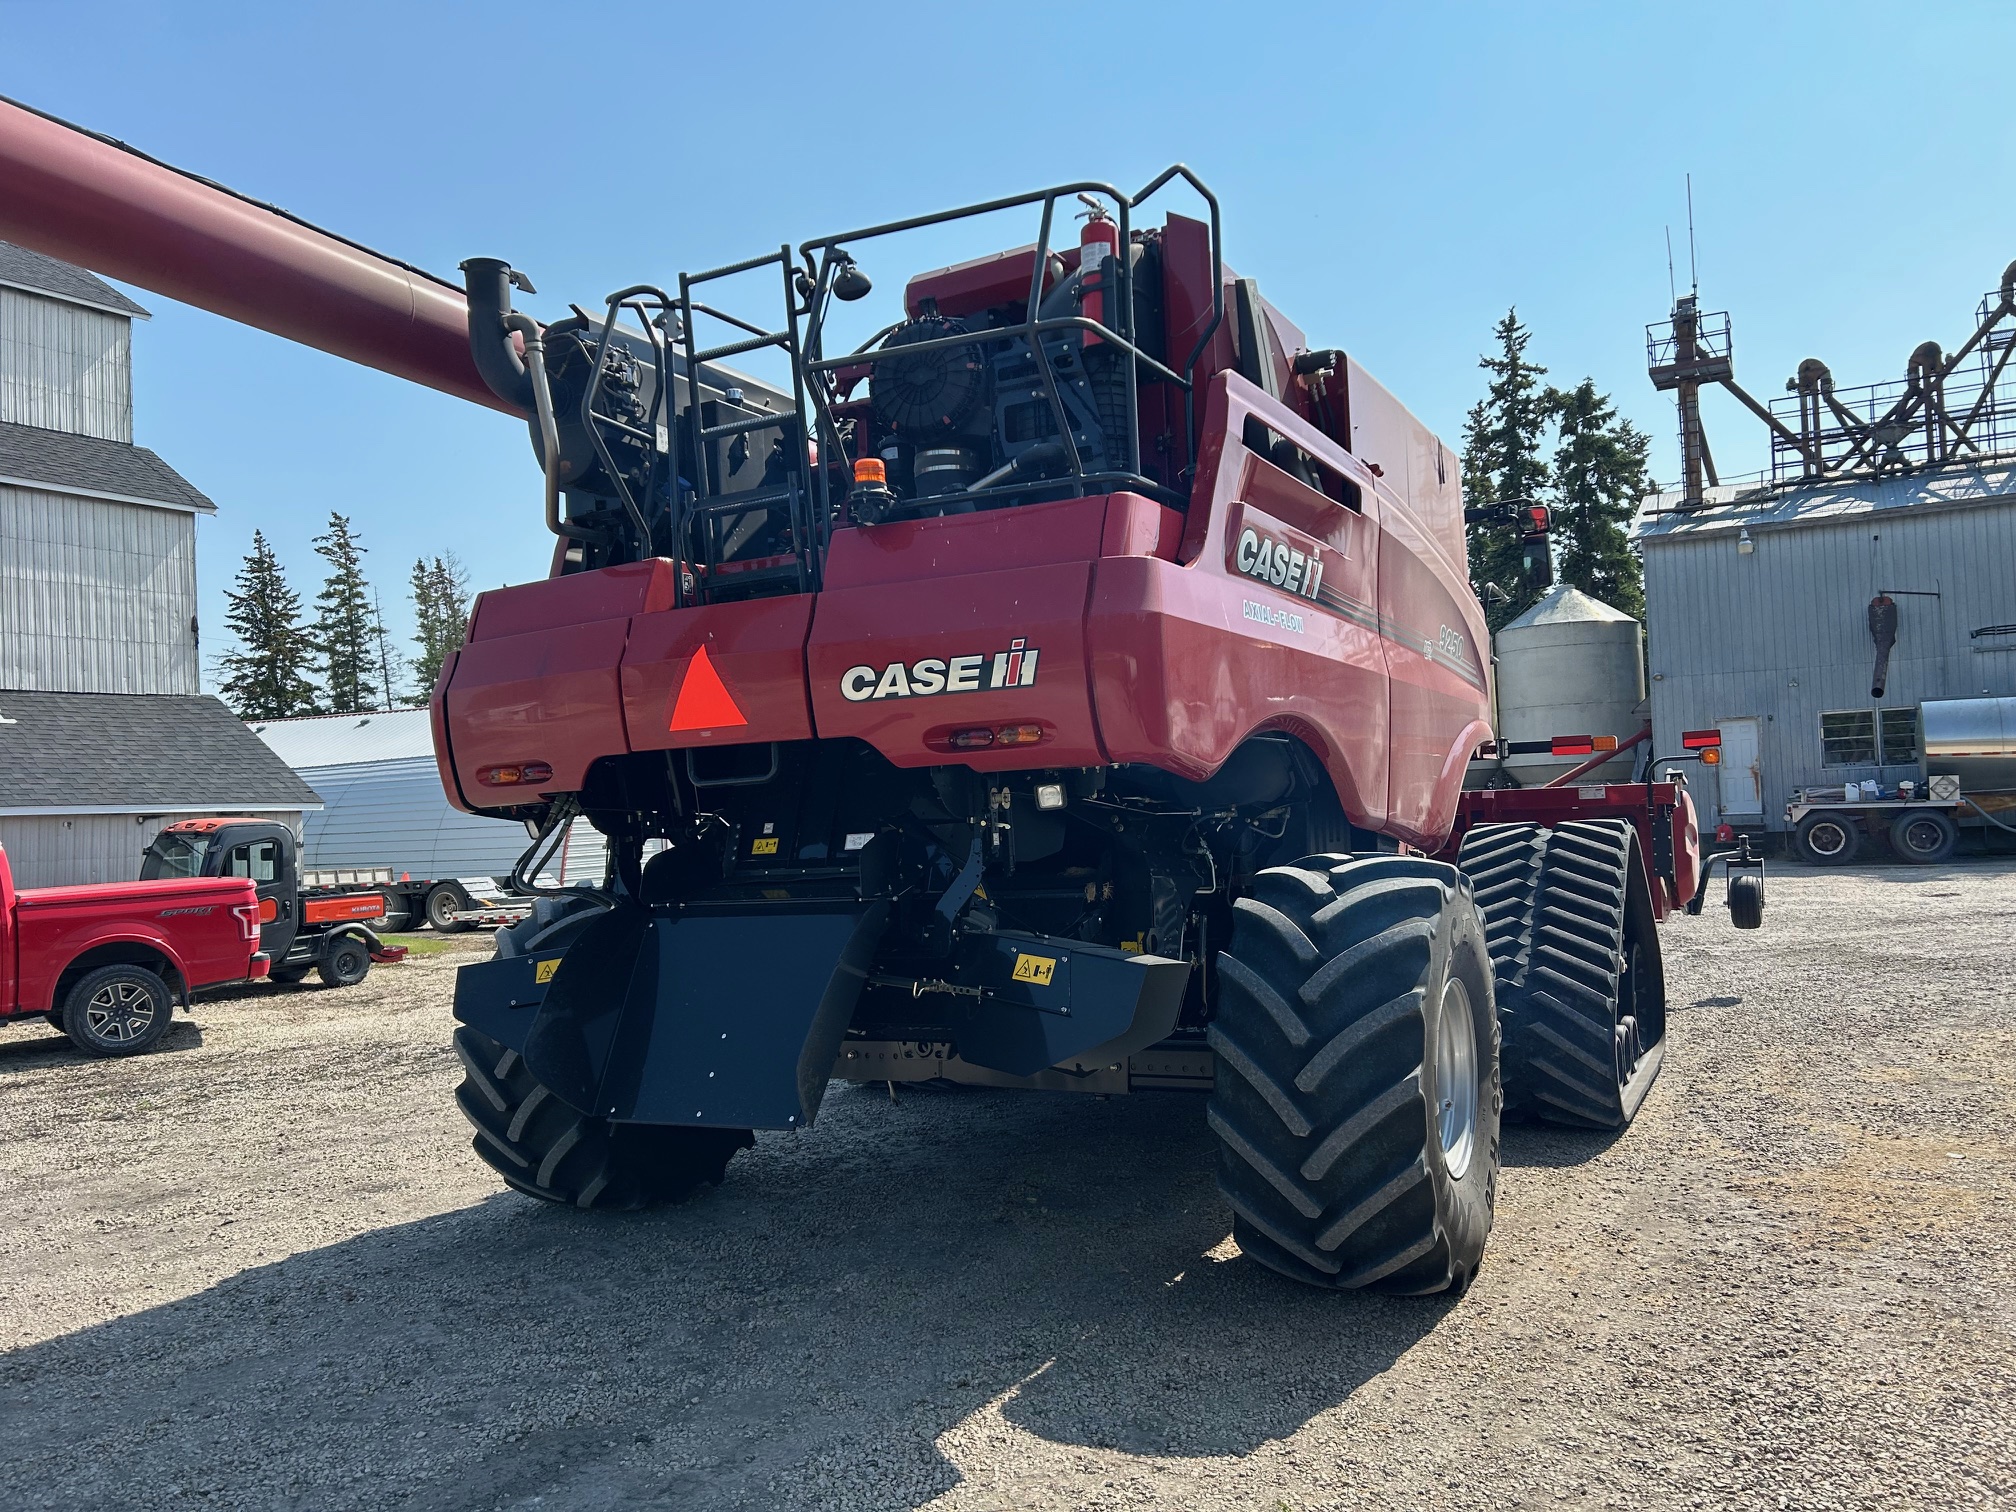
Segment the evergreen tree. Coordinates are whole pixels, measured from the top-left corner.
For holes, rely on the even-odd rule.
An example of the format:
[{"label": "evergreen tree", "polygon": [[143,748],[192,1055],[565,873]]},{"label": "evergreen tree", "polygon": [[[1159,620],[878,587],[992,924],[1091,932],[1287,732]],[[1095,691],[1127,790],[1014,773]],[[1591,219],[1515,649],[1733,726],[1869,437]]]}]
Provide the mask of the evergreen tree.
[{"label": "evergreen tree", "polygon": [[377,619],[360,560],[366,549],[359,544],[348,518],[333,512],[326,533],[313,539],[316,552],[329,564],[329,574],[315,602],[317,615],[313,631],[314,646],[320,658],[324,692],[329,713],[367,712],[379,708]]},{"label": "evergreen tree", "polygon": [[[1548,393],[1538,383],[1547,370],[1525,359],[1531,334],[1512,310],[1494,327],[1497,353],[1481,356],[1478,364],[1492,376],[1485,398],[1471,409],[1464,428],[1463,486],[1467,504],[1474,507],[1510,499],[1542,500],[1549,483],[1549,469],[1540,452],[1550,409]],[[1517,525],[1481,522],[1467,527],[1469,566],[1473,587],[1485,604],[1488,624],[1493,633],[1531,605],[1541,592],[1526,581],[1522,569],[1523,550]],[[1507,597],[1498,603],[1485,585],[1495,585]]]},{"label": "evergreen tree", "polygon": [[406,664],[405,658],[399,653],[392,650],[388,631],[382,615],[382,602],[375,587],[372,592],[373,631],[384,698],[384,707],[389,710],[397,700],[396,690],[400,671]]},{"label": "evergreen tree", "polygon": [[1651,489],[1647,473],[1649,439],[1627,420],[1620,420],[1607,396],[1599,395],[1587,377],[1573,390],[1552,390],[1547,398],[1559,433],[1552,468],[1555,485],[1555,538],[1561,543],[1560,576],[1563,581],[1642,621],[1644,617],[1642,561],[1629,540],[1628,528],[1641,498]]},{"label": "evergreen tree", "polygon": [[225,621],[238,640],[238,649],[219,658],[220,693],[237,714],[246,719],[288,718],[317,712],[315,690],[307,675],[315,647],[308,630],[301,625],[301,598],[287,583],[275,553],[260,531],[255,530],[251,551],[244,560],[232,588],[224,593],[229,606]]},{"label": "evergreen tree", "polygon": [[411,703],[427,703],[446,657],[464,643],[469,612],[469,597],[466,571],[452,552],[431,559],[422,558],[415,561],[410,578],[417,630],[413,638],[421,650],[413,660],[415,687]]}]

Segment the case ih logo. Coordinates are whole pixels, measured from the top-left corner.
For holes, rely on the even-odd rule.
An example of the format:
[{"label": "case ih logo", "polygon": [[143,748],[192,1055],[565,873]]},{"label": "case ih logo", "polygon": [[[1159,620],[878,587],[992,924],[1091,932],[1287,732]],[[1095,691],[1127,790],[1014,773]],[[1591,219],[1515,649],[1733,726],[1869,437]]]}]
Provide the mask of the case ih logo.
[{"label": "case ih logo", "polygon": [[1317,598],[1324,565],[1322,553],[1311,543],[1307,551],[1249,526],[1240,531],[1235,547],[1234,564],[1239,572],[1293,594],[1313,600]]},{"label": "case ih logo", "polygon": [[879,668],[863,664],[849,669],[840,680],[840,691],[848,701],[861,702],[1032,686],[1036,679],[1039,650],[1016,638],[1008,649],[989,656],[981,654],[892,663]]}]

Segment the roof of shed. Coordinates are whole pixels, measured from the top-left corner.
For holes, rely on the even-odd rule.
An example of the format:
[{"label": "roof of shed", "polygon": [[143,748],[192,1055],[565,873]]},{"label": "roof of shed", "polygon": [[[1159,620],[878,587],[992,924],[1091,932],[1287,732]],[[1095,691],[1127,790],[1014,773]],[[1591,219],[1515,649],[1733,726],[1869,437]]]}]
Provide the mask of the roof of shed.
[{"label": "roof of shed", "polygon": [[69,301],[144,319],[149,318],[149,312],[100,278],[82,268],[14,244],[0,241],[0,284],[22,288]]},{"label": "roof of shed", "polygon": [[1725,495],[1725,502],[1713,502],[1696,511],[1670,508],[1641,515],[1635,527],[1635,538],[1647,543],[1752,529],[1796,528],[1882,513],[2016,503],[2016,466],[2003,462],[1986,465],[1966,465],[1872,479],[1842,480],[1749,498],[1728,497],[1734,490],[1710,490],[1710,497]]},{"label": "roof of shed", "polygon": [[250,728],[294,770],[421,757],[432,759],[434,750],[428,709],[418,708],[288,719],[247,721]]},{"label": "roof of shed", "polygon": [[207,513],[215,513],[216,505],[149,449],[116,441],[12,423],[0,423],[0,482],[16,482],[49,489]]},{"label": "roof of shed", "polygon": [[79,694],[0,690],[0,811],[8,813],[235,811],[251,807],[292,810],[320,808],[320,797],[215,697],[204,695]]}]

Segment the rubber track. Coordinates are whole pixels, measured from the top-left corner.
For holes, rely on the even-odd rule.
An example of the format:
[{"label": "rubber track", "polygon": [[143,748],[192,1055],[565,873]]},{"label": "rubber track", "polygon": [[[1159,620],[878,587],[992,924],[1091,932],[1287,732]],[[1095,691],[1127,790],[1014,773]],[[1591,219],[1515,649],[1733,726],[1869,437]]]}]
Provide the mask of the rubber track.
[{"label": "rubber track", "polygon": [[[1618,1016],[1632,832],[1627,822],[1590,820],[1549,828],[1523,824],[1479,826],[1465,836],[1458,863],[1471,880],[1485,923],[1487,949],[1492,957],[1503,1044],[1506,1113],[1583,1127],[1614,1129],[1628,1124],[1644,1086],[1627,1087],[1619,1071]],[[1640,1066],[1661,1047],[1631,1044],[1631,1025],[1625,1025],[1626,1057]]]},{"label": "rubber track", "polygon": [[719,1184],[731,1156],[755,1142],[749,1131],[620,1125],[575,1112],[532,1077],[518,1054],[464,1024],[455,1030],[454,1047],[466,1074],[455,1095],[459,1108],[475,1128],[473,1150],[513,1188],[543,1200],[585,1208],[627,1210],[683,1198],[704,1185]]},{"label": "rubber track", "polygon": [[1463,882],[1453,868],[1416,857],[1312,858],[1256,876],[1252,896],[1238,900],[1232,944],[1219,956],[1220,1003],[1208,1035],[1220,1068],[1206,1118],[1219,1140],[1220,1187],[1234,1209],[1241,1248],[1273,1269],[1331,1289],[1378,1286],[1405,1292],[1437,1292],[1458,1279],[1438,1223],[1424,1152],[1430,1133],[1422,1090],[1423,998],[1432,952]]}]

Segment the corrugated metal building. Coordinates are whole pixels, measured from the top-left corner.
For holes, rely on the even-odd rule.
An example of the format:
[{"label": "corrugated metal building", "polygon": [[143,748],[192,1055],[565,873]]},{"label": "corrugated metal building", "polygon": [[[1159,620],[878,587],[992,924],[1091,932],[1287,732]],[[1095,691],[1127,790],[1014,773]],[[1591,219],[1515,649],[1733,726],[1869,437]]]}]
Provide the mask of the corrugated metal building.
[{"label": "corrugated metal building", "polygon": [[[306,818],[303,841],[305,864],[315,868],[390,866],[395,876],[417,881],[507,876],[530,841],[522,825],[465,813],[453,807],[444,796],[433,750],[428,710],[407,710],[250,722],[251,730],[321,796],[324,807]],[[565,883],[602,881],[606,865],[605,839],[584,820],[576,820],[552,869]]]},{"label": "corrugated metal building", "polygon": [[[1918,774],[1916,704],[1923,699],[2016,693],[2016,466],[1994,465],[1838,483],[1645,517],[1638,534],[1644,555],[1651,699],[1656,750],[1677,752],[1681,730],[1721,727],[1724,764],[1691,778],[1709,820],[1782,831],[1784,805],[1793,788],[1875,778],[1887,784]],[[1899,629],[1882,697],[1870,692],[1876,654],[1868,623],[1869,603],[1883,592],[1899,606]]]},{"label": "corrugated metal building", "polygon": [[316,797],[213,699],[201,697],[195,561],[195,523],[216,506],[154,453],[132,444],[131,322],[147,312],[85,270],[0,242],[0,839],[22,886],[124,880],[137,876],[140,855],[162,823],[183,815],[228,809],[275,814],[296,826]]}]

